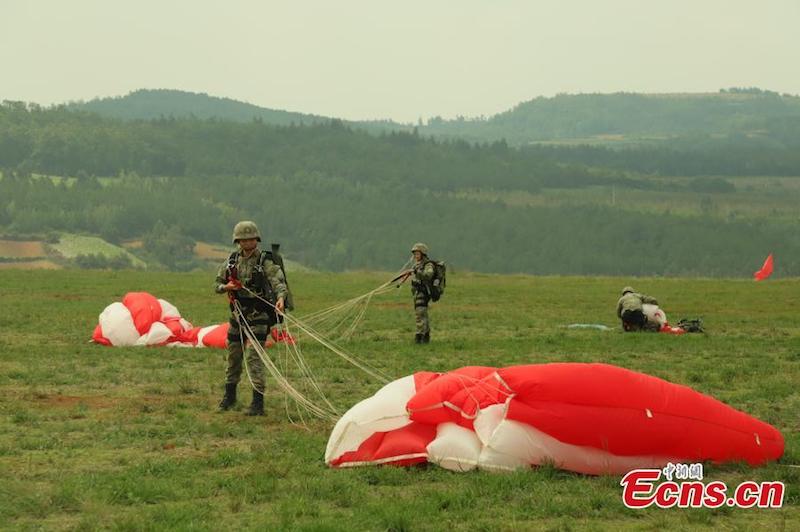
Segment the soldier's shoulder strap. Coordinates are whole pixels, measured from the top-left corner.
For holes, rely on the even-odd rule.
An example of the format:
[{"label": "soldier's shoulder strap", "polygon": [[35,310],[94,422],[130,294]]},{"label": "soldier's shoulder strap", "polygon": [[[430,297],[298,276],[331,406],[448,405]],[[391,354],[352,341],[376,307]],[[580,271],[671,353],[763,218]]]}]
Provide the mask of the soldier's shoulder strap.
[{"label": "soldier's shoulder strap", "polygon": [[281,261],[277,259],[272,251],[268,250],[262,250],[258,262],[262,267],[268,260],[276,265],[281,266]]},{"label": "soldier's shoulder strap", "polygon": [[288,283],[283,261],[282,256],[278,253],[268,250],[262,250],[259,259],[259,265],[263,268],[267,260],[271,262],[275,265],[279,267],[284,276],[284,280]]},{"label": "soldier's shoulder strap", "polygon": [[227,280],[238,279],[237,264],[239,255],[239,251],[237,250],[232,252],[228,258],[225,268],[225,279]]},{"label": "soldier's shoulder strap", "polygon": [[229,273],[233,270],[237,268],[238,259],[240,254],[238,250],[233,252],[229,256],[227,260],[226,267],[227,272]]},{"label": "soldier's shoulder strap", "polygon": [[274,247],[273,250],[262,250],[259,260],[259,264],[263,267],[267,259],[268,259],[279,268],[283,275],[284,281],[288,293],[286,303],[286,310],[294,310],[294,306],[292,293],[286,273],[282,256]]}]

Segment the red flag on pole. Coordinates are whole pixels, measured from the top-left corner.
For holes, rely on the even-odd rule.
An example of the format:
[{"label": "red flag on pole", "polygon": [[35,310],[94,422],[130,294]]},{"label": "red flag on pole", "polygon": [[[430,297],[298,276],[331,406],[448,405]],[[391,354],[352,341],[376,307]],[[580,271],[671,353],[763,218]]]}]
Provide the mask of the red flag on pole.
[{"label": "red flag on pole", "polygon": [[771,253],[766,259],[761,269],[754,273],[754,277],[755,281],[759,281],[763,280],[767,278],[772,274],[773,270],[773,256]]}]

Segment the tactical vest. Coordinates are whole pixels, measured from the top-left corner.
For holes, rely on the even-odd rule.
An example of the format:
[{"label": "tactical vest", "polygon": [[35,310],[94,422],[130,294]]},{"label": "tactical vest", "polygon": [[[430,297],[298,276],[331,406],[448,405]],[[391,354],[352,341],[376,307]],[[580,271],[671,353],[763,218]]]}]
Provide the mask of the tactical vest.
[{"label": "tactical vest", "polygon": [[[238,293],[234,293],[234,299],[238,300],[243,304],[254,307],[256,310],[275,314],[273,306],[278,299],[267,277],[266,268],[268,260],[279,267],[284,276],[284,281],[287,287],[287,296],[284,302],[286,310],[294,310],[293,299],[290,292],[282,258],[277,251],[277,245],[273,244],[273,251],[261,250],[256,266],[248,282],[242,285],[259,297],[269,301],[270,305],[254,297],[239,297]],[[238,249],[229,255],[226,271],[226,281],[239,280],[237,268],[238,260],[241,254]]]}]

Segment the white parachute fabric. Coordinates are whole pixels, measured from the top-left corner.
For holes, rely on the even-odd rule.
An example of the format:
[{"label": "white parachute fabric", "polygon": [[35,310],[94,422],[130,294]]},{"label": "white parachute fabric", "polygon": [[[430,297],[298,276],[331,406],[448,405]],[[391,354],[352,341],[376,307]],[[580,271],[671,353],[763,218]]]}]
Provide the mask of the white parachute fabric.
[{"label": "white parachute fabric", "polygon": [[101,313],[99,317],[99,324],[101,336],[107,339],[112,345],[125,346],[131,346],[136,344],[141,336],[135,327],[132,316],[128,308],[119,302],[115,302],[105,308]]},{"label": "white parachute fabric", "polygon": [[96,343],[109,346],[148,346],[157,345],[210,347],[225,348],[228,324],[224,323],[207,327],[193,327],[191,323],[183,318],[177,308],[167,300],[157,298],[147,292],[132,292],[125,295],[122,301],[110,304],[100,314],[92,339]]},{"label": "white parachute fabric", "polygon": [[503,471],[548,464],[558,468],[591,475],[624,473],[637,468],[657,468],[669,462],[746,462],[755,466],[780,458],[784,449],[783,437],[775,427],[684,386],[673,384],[652,376],[605,364],[555,363],[498,368],[470,366],[445,373],[420,372],[385,386],[374,396],[359,403],[339,420],[327,445],[325,460],[332,468],[382,464],[407,465],[429,462],[454,471],[484,470]]},{"label": "white parachute fabric", "polygon": [[416,393],[414,376],[412,375],[391,382],[376,392],[373,396],[363,400],[355,405],[343,416],[337,422],[330,436],[326,449],[326,461],[356,450],[368,437],[377,432],[385,432],[401,428],[411,423],[405,407],[406,402]]},{"label": "white parachute fabric", "polygon": [[642,304],[642,311],[647,319],[649,329],[650,328],[657,329],[661,329],[664,325],[668,323],[667,317],[663,310],[659,306],[651,304]]}]

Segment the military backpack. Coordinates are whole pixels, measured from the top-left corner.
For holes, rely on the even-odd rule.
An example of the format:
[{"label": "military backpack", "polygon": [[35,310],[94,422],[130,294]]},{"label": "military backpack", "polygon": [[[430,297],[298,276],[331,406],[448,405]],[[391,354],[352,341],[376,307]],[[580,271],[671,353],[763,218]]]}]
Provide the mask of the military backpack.
[{"label": "military backpack", "polygon": [[429,294],[433,302],[438,301],[444,293],[446,285],[446,263],[442,261],[436,261],[432,260],[430,261],[434,266],[434,274],[429,286]]},{"label": "military backpack", "polygon": [[705,331],[702,319],[699,318],[695,319],[691,319],[685,318],[678,321],[677,327],[682,329],[689,333],[704,333]]}]

